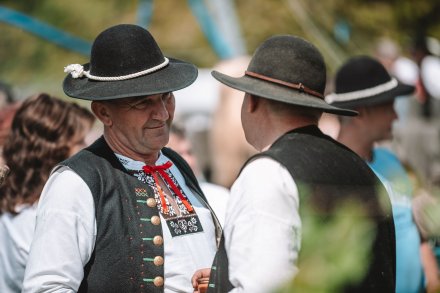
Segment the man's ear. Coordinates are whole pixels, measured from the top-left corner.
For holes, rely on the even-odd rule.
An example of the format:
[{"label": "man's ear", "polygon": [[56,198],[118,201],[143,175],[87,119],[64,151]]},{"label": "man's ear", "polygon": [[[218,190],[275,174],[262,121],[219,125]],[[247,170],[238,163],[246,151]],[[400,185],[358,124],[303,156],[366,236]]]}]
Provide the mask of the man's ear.
[{"label": "man's ear", "polygon": [[258,96],[252,95],[250,94],[249,96],[248,111],[251,113],[255,112],[257,110],[261,103],[261,98],[257,97]]},{"label": "man's ear", "polygon": [[366,107],[362,106],[364,107],[359,107],[356,109],[355,109],[358,113],[359,114],[355,117],[361,118],[365,117],[369,112],[369,107]]},{"label": "man's ear", "polygon": [[91,105],[91,109],[92,111],[99,120],[106,126],[110,126],[112,125],[112,121],[110,113],[108,104],[104,102],[96,101],[92,101]]}]

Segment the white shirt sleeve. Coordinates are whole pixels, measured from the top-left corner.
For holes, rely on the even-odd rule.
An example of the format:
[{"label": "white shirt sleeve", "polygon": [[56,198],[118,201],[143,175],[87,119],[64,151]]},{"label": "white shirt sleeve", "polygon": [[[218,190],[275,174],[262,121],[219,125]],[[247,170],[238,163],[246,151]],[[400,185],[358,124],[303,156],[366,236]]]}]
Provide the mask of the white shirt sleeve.
[{"label": "white shirt sleeve", "polygon": [[37,215],[37,219],[34,237],[31,247],[28,262],[26,267],[24,283],[22,292],[76,292],[81,284],[84,274],[83,268],[89,260],[93,251],[96,237],[96,225],[94,201],[90,190],[86,183],[73,171],[64,167],[53,173],[46,184],[39,201]]},{"label": "white shirt sleeve", "polygon": [[254,293],[265,292],[270,292],[288,280],[294,277],[297,271],[296,264],[300,247],[300,240],[301,223],[298,210],[299,206],[298,191],[296,184],[285,167],[270,158],[259,158],[246,166],[232,187],[226,214],[226,220],[224,232],[226,249],[229,261],[229,279],[235,288],[231,292],[235,293],[244,292]]}]

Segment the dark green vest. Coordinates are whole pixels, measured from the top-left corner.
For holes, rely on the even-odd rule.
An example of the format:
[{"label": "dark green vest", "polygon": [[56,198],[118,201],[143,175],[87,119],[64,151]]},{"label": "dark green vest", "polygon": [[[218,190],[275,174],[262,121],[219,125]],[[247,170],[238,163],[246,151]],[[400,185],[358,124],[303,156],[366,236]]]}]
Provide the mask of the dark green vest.
[{"label": "dark green vest", "polygon": [[[284,135],[275,142],[268,151],[256,155],[247,162],[263,157],[271,157],[287,168],[299,189],[301,207],[309,205],[323,218],[338,214],[338,208],[345,199],[352,199],[361,203],[369,219],[375,225],[377,234],[372,249],[372,259],[366,277],[358,284],[348,284],[342,292],[395,292],[395,242],[394,225],[390,201],[381,183],[365,162],[356,154],[344,146],[325,135],[315,126],[308,126],[291,131]],[[227,292],[232,289],[228,275],[228,261],[223,238],[212,267],[209,292]]]},{"label": "dark green vest", "polygon": [[[95,205],[95,215],[97,223],[97,236],[94,250],[90,260],[84,269],[86,273],[78,292],[104,292],[108,293],[133,292],[163,292],[164,288],[160,278],[164,278],[164,267],[163,263],[164,253],[161,223],[150,219],[159,216],[157,206],[152,205],[154,197],[153,193],[149,186],[127,172],[102,137],[92,145],[59,165],[70,167],[88,184],[93,196]],[[191,169],[181,157],[170,149],[165,148],[161,151],[179,168],[187,184],[201,201],[207,202]]]}]

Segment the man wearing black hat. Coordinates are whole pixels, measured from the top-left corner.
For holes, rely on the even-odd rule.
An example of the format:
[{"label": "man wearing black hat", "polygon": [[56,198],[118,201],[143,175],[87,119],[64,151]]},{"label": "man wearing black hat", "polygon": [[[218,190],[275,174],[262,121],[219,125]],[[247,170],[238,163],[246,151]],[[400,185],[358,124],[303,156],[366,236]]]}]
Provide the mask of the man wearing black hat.
[{"label": "man wearing black hat", "polygon": [[83,65],[76,64],[67,66],[64,71],[70,73],[64,80],[63,88],[66,94],[74,98],[92,100],[91,108],[104,126],[104,135],[89,147],[57,166],[50,177],[39,202],[35,234],[30,253],[24,283],[24,292],[62,291],[68,292],[191,292],[190,274],[197,268],[211,264],[217,247],[216,240],[220,230],[218,222],[199,187],[194,175],[184,160],[174,152],[164,147],[168,143],[170,125],[173,119],[175,103],[173,92],[188,86],[196,79],[197,70],[194,65],[164,56],[153,38],[147,30],[135,25],[117,25],[102,32],[93,43],[90,63]]},{"label": "man wearing black hat", "polygon": [[[316,125],[323,112],[353,116],[356,112],[335,107],[325,103],[323,95],[326,82],[326,70],[323,58],[315,46],[300,38],[286,35],[269,38],[255,52],[243,77],[235,78],[213,71],[213,77],[231,87],[245,92],[241,113],[242,124],[247,141],[261,152],[246,162],[231,190],[222,240],[211,270],[208,292],[270,292],[294,275],[297,270],[296,264],[300,250],[301,220],[302,207],[310,206],[316,213],[325,217],[338,214],[340,205],[346,200],[360,203],[365,210],[365,214],[377,229],[366,274],[359,283],[346,284],[343,292],[394,292],[395,268],[395,251],[394,228],[389,200],[386,195],[381,197],[380,181],[360,157],[321,132]],[[209,270],[200,270],[193,276],[193,285],[197,288],[197,279],[209,275]]]},{"label": "man wearing black hat", "polygon": [[412,184],[405,169],[397,157],[389,149],[382,147],[376,147],[375,143],[392,138],[392,122],[398,117],[393,107],[395,98],[408,96],[414,92],[414,87],[400,83],[389,75],[387,71],[380,62],[368,56],[357,56],[349,59],[337,72],[335,78],[335,93],[327,96],[326,100],[334,106],[355,110],[359,112],[359,116],[351,118],[340,117],[341,124],[338,141],[349,147],[365,160],[377,174],[386,187],[392,203],[395,226],[396,240],[396,292],[415,293],[423,291],[422,276],[423,272],[420,254],[421,241],[417,227],[413,219],[411,204],[414,192]]}]

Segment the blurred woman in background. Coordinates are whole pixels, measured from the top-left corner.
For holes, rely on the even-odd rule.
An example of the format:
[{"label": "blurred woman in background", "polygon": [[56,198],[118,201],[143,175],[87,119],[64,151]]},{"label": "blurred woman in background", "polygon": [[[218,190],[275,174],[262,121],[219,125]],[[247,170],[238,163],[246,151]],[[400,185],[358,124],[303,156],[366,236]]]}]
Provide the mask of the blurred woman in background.
[{"label": "blurred woman in background", "polygon": [[46,181],[53,167],[86,146],[85,138],[91,129],[95,119],[92,113],[85,108],[42,93],[31,97],[24,101],[13,119],[11,130],[4,146],[3,153],[4,162],[10,168],[10,173],[5,179],[0,189],[0,292],[6,293],[13,292],[21,292],[22,283],[27,259],[34,231],[37,203]]}]

